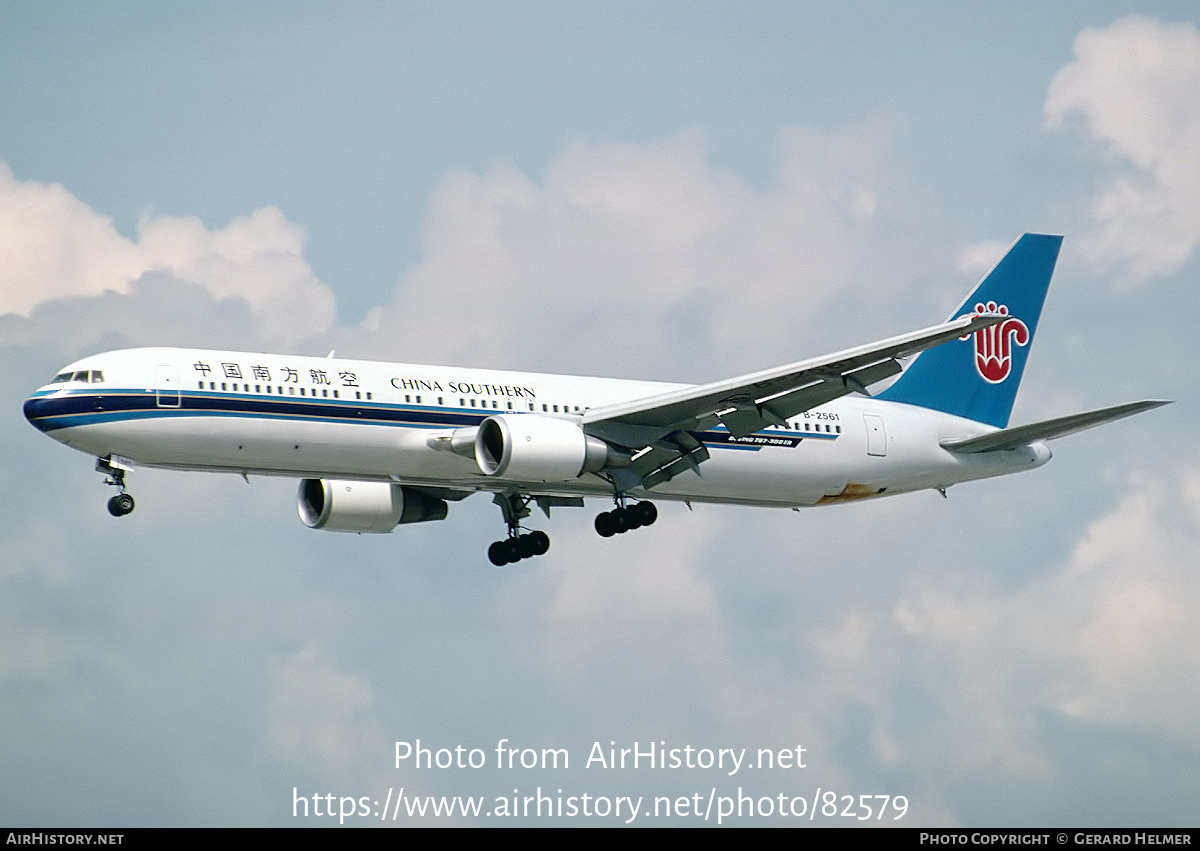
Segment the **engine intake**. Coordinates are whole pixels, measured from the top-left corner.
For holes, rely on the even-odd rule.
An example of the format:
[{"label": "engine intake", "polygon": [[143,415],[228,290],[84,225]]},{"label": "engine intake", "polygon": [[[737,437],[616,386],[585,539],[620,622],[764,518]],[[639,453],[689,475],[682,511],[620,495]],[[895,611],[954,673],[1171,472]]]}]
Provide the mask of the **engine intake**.
[{"label": "engine intake", "polygon": [[474,453],[479,468],[486,475],[525,481],[566,481],[577,478],[587,472],[595,472],[621,461],[611,448],[599,439],[585,434],[576,422],[533,414],[491,415],[479,425],[475,438]]},{"label": "engine intake", "polygon": [[412,488],[393,483],[316,479],[305,479],[300,482],[298,493],[298,509],[301,520],[310,528],[332,531],[367,533],[385,533],[393,531],[396,525],[446,519],[449,506],[444,500],[428,496]]}]

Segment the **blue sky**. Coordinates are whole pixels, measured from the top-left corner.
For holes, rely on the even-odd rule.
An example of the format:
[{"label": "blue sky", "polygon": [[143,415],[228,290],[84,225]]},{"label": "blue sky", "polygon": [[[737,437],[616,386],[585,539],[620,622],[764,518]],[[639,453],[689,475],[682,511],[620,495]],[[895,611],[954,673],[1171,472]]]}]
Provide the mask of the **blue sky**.
[{"label": "blue sky", "polygon": [[[0,3],[0,362],[10,510],[1,521],[1,757],[0,822],[15,824],[292,824],[292,787],[358,797],[401,786],[430,793],[498,795],[537,783],[621,794],[684,794],[714,785],[710,774],[405,772],[387,762],[396,739],[491,748],[500,737],[584,755],[593,741],[808,748],[811,769],[752,781],[763,793],[831,788],[908,796],[907,825],[1187,824],[1200,782],[1194,623],[1200,591],[1190,560],[1200,540],[1200,481],[1193,349],[1200,228],[1200,39],[1192,3],[925,4],[361,3],[177,5]],[[487,501],[455,505],[448,521],[376,538],[321,535],[296,522],[293,482],[138,471],[136,514],[116,524],[90,461],[42,438],[20,418],[19,400],[74,357],[126,345],[190,345],[706,381],[917,328],[942,318],[1023,230],[1065,233],[1065,247],[1014,417],[1022,422],[1149,396],[1179,399],[1172,407],[1055,444],[1055,461],[1031,475],[815,513],[667,506],[654,529],[601,543],[589,528],[594,510],[554,512],[550,555],[498,572],[481,556],[501,520]]]}]

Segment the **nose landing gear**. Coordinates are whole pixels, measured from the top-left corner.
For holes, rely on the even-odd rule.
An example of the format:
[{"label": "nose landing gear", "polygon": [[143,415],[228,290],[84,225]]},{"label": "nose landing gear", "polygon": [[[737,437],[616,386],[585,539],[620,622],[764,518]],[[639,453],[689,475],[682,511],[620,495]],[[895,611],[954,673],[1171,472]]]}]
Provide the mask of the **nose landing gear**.
[{"label": "nose landing gear", "polygon": [[134,497],[125,492],[125,474],[128,469],[110,456],[103,458],[97,458],[95,470],[106,475],[105,484],[119,488],[119,493],[108,500],[107,507],[110,514],[115,517],[121,517],[133,512],[135,505]]}]

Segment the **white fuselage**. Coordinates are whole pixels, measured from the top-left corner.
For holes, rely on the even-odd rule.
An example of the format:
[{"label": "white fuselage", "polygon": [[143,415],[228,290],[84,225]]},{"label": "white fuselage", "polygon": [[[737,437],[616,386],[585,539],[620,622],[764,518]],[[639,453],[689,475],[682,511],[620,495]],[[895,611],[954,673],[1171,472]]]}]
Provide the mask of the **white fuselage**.
[{"label": "white fuselage", "polygon": [[[24,410],[31,422],[56,440],[87,453],[148,467],[368,481],[379,480],[465,491],[515,491],[547,495],[612,497],[613,484],[591,472],[566,481],[519,481],[484,474],[473,457],[445,450],[449,435],[499,414],[533,414],[578,422],[587,409],[661,394],[684,385],[532,373],[194,349],[156,348],[117,351],[83,358],[29,397]],[[948,452],[939,443],[993,431],[988,425],[916,407],[851,394],[736,441],[720,425],[698,435],[711,453],[697,473],[687,472],[650,490],[654,498],[789,507],[932,488],[1041,466],[1051,454],[1041,442],[1009,451],[971,455]]]}]

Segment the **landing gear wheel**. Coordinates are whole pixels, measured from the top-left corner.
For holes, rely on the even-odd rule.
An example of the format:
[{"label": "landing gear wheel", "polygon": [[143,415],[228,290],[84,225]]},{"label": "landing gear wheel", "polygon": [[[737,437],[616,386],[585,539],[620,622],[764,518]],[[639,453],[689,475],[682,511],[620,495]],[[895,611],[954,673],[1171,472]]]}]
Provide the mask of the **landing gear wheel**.
[{"label": "landing gear wheel", "polygon": [[517,562],[524,559],[542,555],[548,551],[551,541],[546,533],[539,531],[529,533],[519,535],[495,542],[489,546],[488,557],[492,564],[498,567]]},{"label": "landing gear wheel", "polygon": [[610,513],[606,512],[597,515],[594,523],[597,533],[602,537],[608,538],[617,533],[614,521]]},{"label": "landing gear wheel", "polygon": [[603,538],[653,524],[657,520],[658,512],[654,504],[648,501],[644,501],[625,506],[618,506],[611,511],[599,514],[595,519],[595,529]]},{"label": "landing gear wheel", "polygon": [[505,546],[506,541],[497,541],[490,545],[488,549],[488,557],[492,564],[497,567],[501,567],[509,563]]},{"label": "landing gear wheel", "polygon": [[117,517],[125,516],[134,510],[135,504],[133,497],[126,493],[122,493],[112,497],[108,502],[107,507],[109,512],[112,516]]},{"label": "landing gear wheel", "polygon": [[643,501],[635,504],[630,510],[636,513],[641,526],[648,526],[653,524],[659,515],[656,506],[651,502],[647,501]]},{"label": "landing gear wheel", "polygon": [[[535,500],[531,495],[519,493],[500,493],[495,495],[493,500],[501,509],[504,520],[508,528],[508,537],[489,545],[488,556],[492,564],[498,567],[525,559],[546,554],[551,543],[547,534],[540,531],[521,533],[521,520],[530,515],[529,504]],[[548,507],[546,512],[549,517]]]}]

